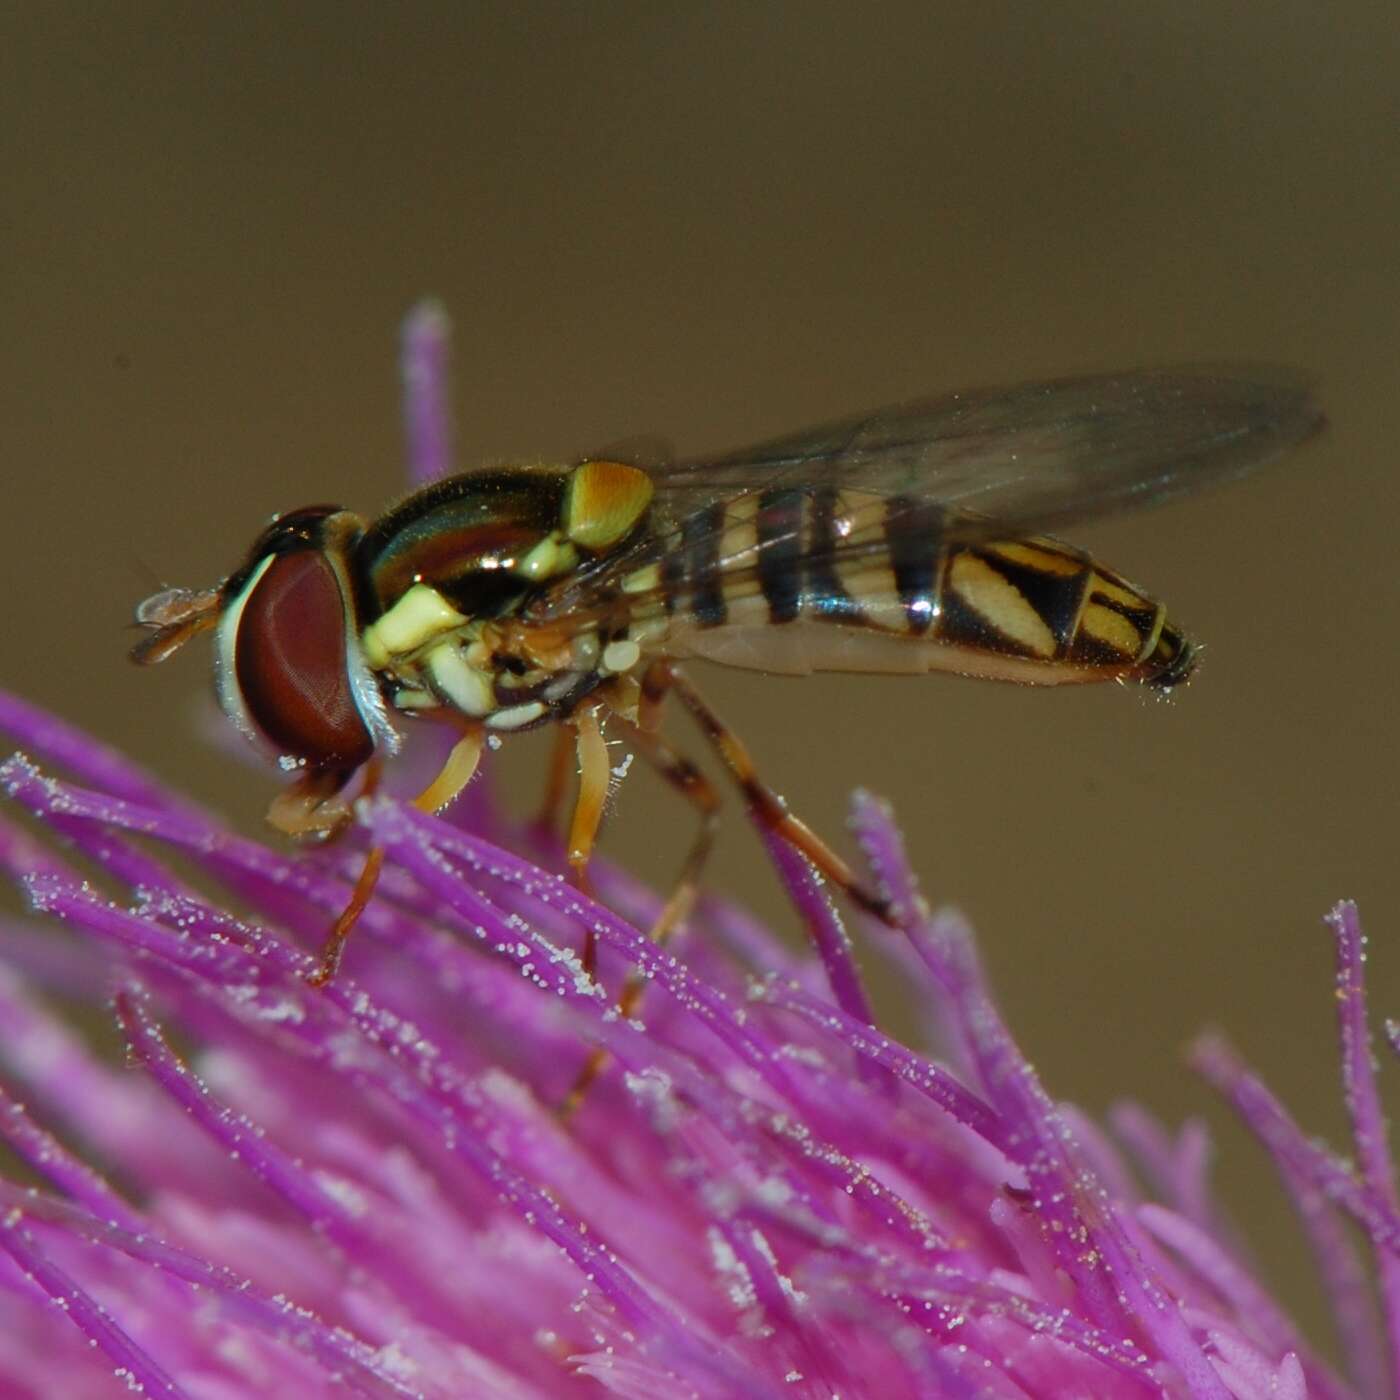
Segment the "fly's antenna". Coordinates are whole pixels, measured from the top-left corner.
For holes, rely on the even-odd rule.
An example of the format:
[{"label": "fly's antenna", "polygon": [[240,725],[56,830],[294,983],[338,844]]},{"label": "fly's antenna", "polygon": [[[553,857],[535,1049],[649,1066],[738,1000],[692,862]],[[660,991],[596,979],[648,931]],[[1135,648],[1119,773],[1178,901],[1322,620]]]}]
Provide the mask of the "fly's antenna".
[{"label": "fly's antenna", "polygon": [[136,608],[135,621],[137,626],[149,629],[149,633],[131,649],[130,658],[135,664],[144,666],[158,664],[172,655],[193,637],[213,627],[218,620],[221,587],[202,590],[175,588],[165,590],[146,599]]}]

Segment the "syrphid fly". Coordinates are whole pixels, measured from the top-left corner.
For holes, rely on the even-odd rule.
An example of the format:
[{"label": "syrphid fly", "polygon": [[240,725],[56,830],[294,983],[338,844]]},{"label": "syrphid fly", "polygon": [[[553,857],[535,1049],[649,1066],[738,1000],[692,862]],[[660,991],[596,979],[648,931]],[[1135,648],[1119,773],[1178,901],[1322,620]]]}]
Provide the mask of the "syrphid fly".
[{"label": "syrphid fly", "polygon": [[[401,720],[447,723],[459,736],[441,772],[416,801],[430,811],[448,804],[470,781],[488,736],[555,724],[577,749],[580,781],[568,837],[568,862],[583,879],[611,781],[604,729],[623,738],[696,806],[700,827],[657,936],[684,917],[714,837],[718,799],[706,778],[659,734],[662,705],[675,692],[727,766],[755,817],[797,847],[858,905],[887,918],[885,903],[761,781],[744,746],[709,707],[681,667],[693,659],[787,675],[826,671],[915,674],[937,671],[1044,686],[1117,679],[1169,691],[1191,676],[1195,648],[1156,601],[1082,551],[1041,533],[1097,515],[1156,502],[1246,472],[1317,432],[1324,418],[1307,390],[1286,373],[1182,370],[1085,377],[958,394],[869,413],[727,455],[666,465],[602,455],[566,465],[525,465],[463,473],[421,488],[374,520],[325,504],[274,518],[234,573],[207,591],[168,590],[141,604],[136,619],[150,631],[132,653],[138,663],[160,662],[200,631],[215,630],[219,695],[231,718],[297,776],[269,809],[271,823],[290,835],[331,834],[349,821],[349,794],[374,788],[382,762],[397,753]],[[330,934],[315,981],[334,975],[348,931],[372,892],[380,857],[372,851],[352,901]]]}]

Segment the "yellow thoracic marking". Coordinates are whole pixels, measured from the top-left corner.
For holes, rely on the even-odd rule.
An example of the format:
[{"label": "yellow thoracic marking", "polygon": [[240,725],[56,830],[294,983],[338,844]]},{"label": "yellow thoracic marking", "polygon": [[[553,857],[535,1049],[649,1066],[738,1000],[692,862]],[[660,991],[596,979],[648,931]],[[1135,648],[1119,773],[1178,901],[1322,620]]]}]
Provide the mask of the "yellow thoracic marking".
[{"label": "yellow thoracic marking", "polygon": [[488,717],[486,722],[491,728],[508,730],[522,727],[531,723],[545,714],[545,707],[541,702],[533,701],[509,708],[498,710]]},{"label": "yellow thoracic marking", "polygon": [[569,539],[589,550],[602,550],[621,540],[640,519],[652,497],[654,485],[646,472],[627,464],[605,461],[590,461],[573,470],[564,508],[564,530]]},{"label": "yellow thoracic marking", "polygon": [[464,625],[468,620],[453,608],[436,590],[419,582],[413,585],[386,613],[364,630],[362,643],[367,663],[373,668],[385,668],[393,657],[406,655],[418,649],[437,635]]},{"label": "yellow thoracic marking", "polygon": [[1086,632],[1094,639],[1130,657],[1137,658],[1143,640],[1138,630],[1129,620],[1113,610],[1091,601],[1085,608],[1080,620],[1081,631]]},{"label": "yellow thoracic marking", "polygon": [[660,588],[661,577],[659,564],[650,564],[627,576],[622,583],[622,588],[625,593],[642,593],[653,592]]},{"label": "yellow thoracic marking", "polygon": [[1082,560],[1050,548],[1023,542],[1008,542],[991,546],[991,552],[1011,563],[1019,564],[1041,572],[1067,576],[1077,573],[1085,567]]},{"label": "yellow thoracic marking", "polygon": [[461,648],[452,641],[446,641],[431,649],[424,660],[436,688],[453,706],[469,716],[480,718],[490,713],[495,707],[494,692],[488,678],[468,663]]},{"label": "yellow thoracic marking", "polygon": [[1056,648],[1054,635],[1041,616],[1022,594],[989,564],[972,554],[961,553],[953,559],[948,581],[963,601],[1003,635],[1023,646],[1034,654],[1048,658],[1053,656]]},{"label": "yellow thoracic marking", "polygon": [[603,651],[601,661],[603,670],[616,674],[628,671],[638,662],[640,655],[640,649],[637,643],[631,640],[619,640],[609,644]]},{"label": "yellow thoracic marking", "polygon": [[542,581],[566,573],[578,564],[578,552],[574,545],[555,532],[547,536],[536,545],[514,565],[513,572],[533,582]]},{"label": "yellow thoracic marking", "polygon": [[552,534],[542,540],[516,563],[514,571],[526,578],[535,581],[550,578],[555,571],[560,549],[558,535]]}]

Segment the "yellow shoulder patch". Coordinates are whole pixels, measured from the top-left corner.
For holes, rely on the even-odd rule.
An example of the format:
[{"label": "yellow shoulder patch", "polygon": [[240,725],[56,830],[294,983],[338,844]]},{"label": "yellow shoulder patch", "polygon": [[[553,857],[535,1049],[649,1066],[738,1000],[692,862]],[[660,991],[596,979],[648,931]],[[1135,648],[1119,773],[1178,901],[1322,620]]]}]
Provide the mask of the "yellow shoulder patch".
[{"label": "yellow shoulder patch", "polygon": [[573,469],[564,507],[563,527],[567,538],[589,550],[602,550],[620,541],[637,523],[652,498],[653,482],[645,471],[627,464],[608,461],[588,461]]},{"label": "yellow shoulder patch", "polygon": [[394,658],[407,656],[439,634],[447,633],[465,624],[469,620],[451,606],[443,596],[427,584],[417,583],[407,590],[394,606],[363,630],[361,642],[366,661],[372,669],[385,669]]}]

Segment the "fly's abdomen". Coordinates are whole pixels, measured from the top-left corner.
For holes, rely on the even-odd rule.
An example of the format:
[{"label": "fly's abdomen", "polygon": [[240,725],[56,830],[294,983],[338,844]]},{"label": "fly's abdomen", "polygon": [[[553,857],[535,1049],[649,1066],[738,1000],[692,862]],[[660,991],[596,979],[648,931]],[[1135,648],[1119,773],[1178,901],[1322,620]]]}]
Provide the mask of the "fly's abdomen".
[{"label": "fly's abdomen", "polygon": [[1039,685],[1131,678],[1169,688],[1188,677],[1193,651],[1159,604],[1081,551],[1046,537],[989,541],[968,528],[968,518],[928,502],[833,490],[785,487],[723,503],[687,522],[681,545],[660,563],[658,592],[666,614],[664,649],[753,669],[798,673],[814,671],[919,672],[938,670]]},{"label": "fly's abdomen", "polygon": [[1119,575],[1070,547],[1047,537],[948,549],[937,634],[942,644],[968,654],[977,651],[1040,668],[1040,674],[1013,677],[1054,684],[1114,679],[1137,680],[1168,689],[1188,679],[1194,664],[1192,645],[1167,618],[1165,608]]}]

